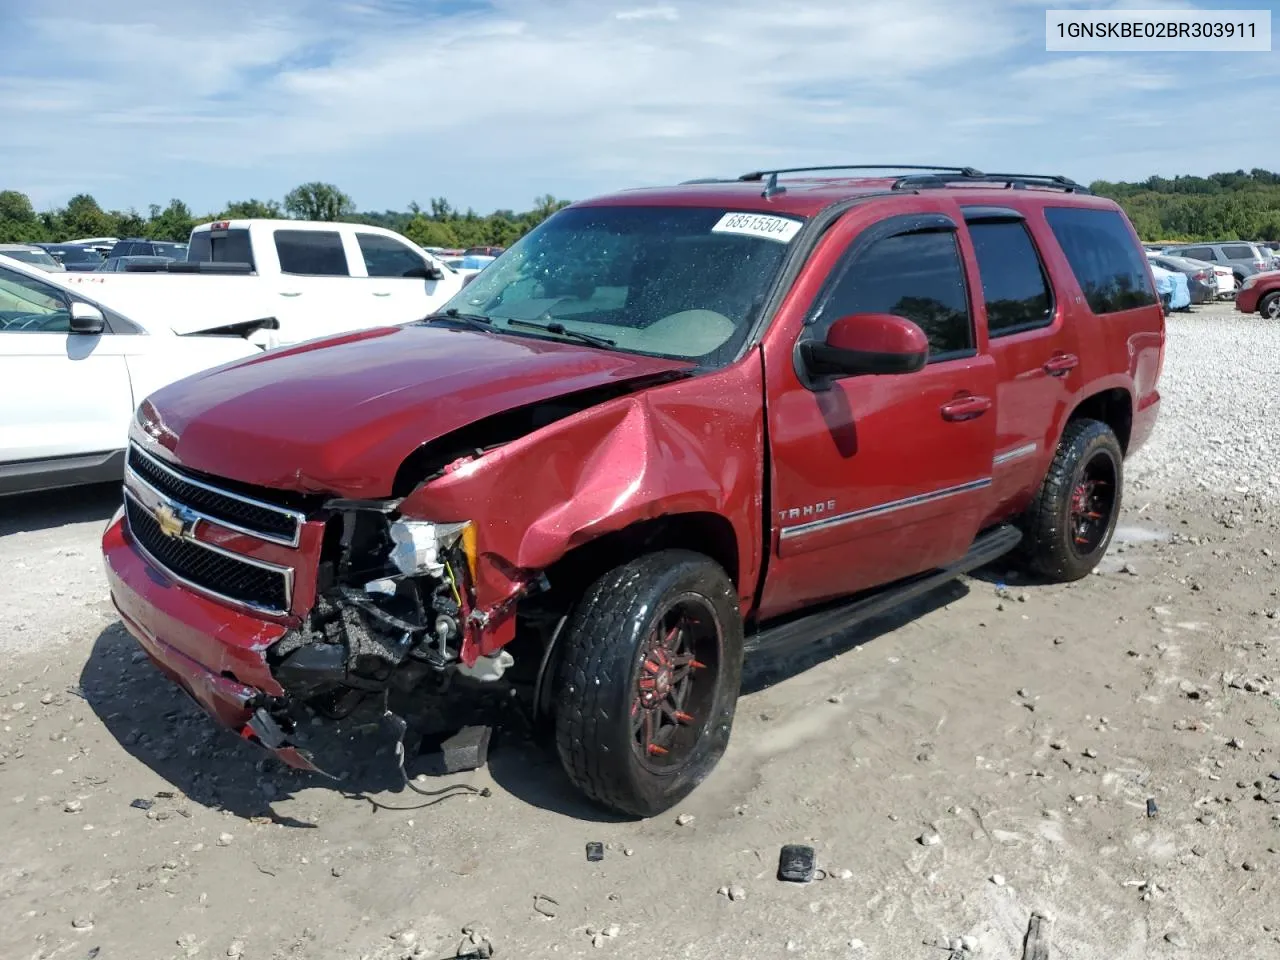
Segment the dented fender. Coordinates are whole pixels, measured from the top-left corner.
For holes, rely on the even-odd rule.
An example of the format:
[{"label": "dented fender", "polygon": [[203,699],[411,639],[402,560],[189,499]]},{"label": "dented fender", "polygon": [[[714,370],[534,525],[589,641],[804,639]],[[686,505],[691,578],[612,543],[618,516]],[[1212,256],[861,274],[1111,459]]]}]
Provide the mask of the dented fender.
[{"label": "dented fender", "polygon": [[471,520],[476,527],[477,555],[475,603],[478,614],[463,644],[462,659],[469,664],[503,646],[514,635],[514,603],[540,573],[575,547],[645,520],[681,513],[711,513],[727,518],[734,530],[738,546],[739,594],[745,604],[753,596],[761,567],[764,536],[763,465],[765,460],[762,368],[759,353],[754,350],[736,364],[723,370],[653,387],[588,408],[460,464],[416,489],[398,505],[402,516],[439,521]]}]

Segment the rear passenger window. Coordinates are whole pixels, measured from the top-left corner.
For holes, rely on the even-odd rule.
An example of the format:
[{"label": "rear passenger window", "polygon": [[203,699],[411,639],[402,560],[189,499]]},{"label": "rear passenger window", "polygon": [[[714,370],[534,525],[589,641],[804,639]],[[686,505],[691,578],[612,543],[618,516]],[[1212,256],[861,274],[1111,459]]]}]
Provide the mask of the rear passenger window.
[{"label": "rear passenger window", "polygon": [[1150,282],[1147,263],[1141,249],[1131,235],[1121,214],[1113,210],[1047,207],[1045,216],[1066,257],[1089,306],[1095,314],[1107,314],[1156,304],[1158,300]]},{"label": "rear passenger window", "polygon": [[348,268],[341,237],[339,232],[303,230],[278,230],[273,234],[282,273],[318,276],[349,276]]},{"label": "rear passenger window", "polygon": [[1225,258],[1233,260],[1242,260],[1257,259],[1258,255],[1252,246],[1246,245],[1229,245],[1222,248]]},{"label": "rear passenger window", "polygon": [[1212,262],[1216,259],[1213,249],[1208,247],[1194,247],[1180,250],[1176,249],[1172,252],[1175,255],[1197,260]]},{"label": "rear passenger window", "polygon": [[993,338],[1049,325],[1052,318],[1052,300],[1047,279],[1038,254],[1025,224],[1017,222],[970,223],[969,230],[976,253],[986,306],[989,335]]},{"label": "rear passenger window", "polygon": [[822,332],[837,318],[857,313],[889,313],[907,318],[918,324],[928,336],[931,362],[971,352],[975,346],[964,276],[955,234],[951,230],[898,235],[874,242],[849,264],[825,298],[814,321]]}]

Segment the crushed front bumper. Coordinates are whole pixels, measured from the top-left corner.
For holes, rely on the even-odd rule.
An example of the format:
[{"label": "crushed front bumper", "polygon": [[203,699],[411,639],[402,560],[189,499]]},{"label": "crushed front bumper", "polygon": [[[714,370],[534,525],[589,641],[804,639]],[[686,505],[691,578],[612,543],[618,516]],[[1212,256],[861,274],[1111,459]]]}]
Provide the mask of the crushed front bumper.
[{"label": "crushed front bumper", "polygon": [[112,520],[103,537],[103,552],[111,598],[124,624],[155,665],[219,723],[276,754],[285,764],[300,769],[320,772],[309,755],[289,739],[288,725],[279,719],[286,693],[272,676],[264,652],[287,632],[289,626],[231,609],[182,586],[147,561],[130,543],[119,512]]}]

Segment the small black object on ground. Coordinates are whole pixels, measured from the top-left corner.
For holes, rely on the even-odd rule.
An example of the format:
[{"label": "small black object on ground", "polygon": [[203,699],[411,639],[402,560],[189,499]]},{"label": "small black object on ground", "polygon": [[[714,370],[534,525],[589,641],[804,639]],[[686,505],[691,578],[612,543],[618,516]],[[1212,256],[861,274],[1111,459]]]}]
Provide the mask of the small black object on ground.
[{"label": "small black object on ground", "polygon": [[604,848],[602,842],[588,842],[586,845],[586,857],[589,862],[597,862],[603,860],[604,856]]},{"label": "small black object on ground", "polygon": [[801,883],[807,883],[813,880],[815,873],[815,853],[812,847],[804,845],[788,844],[781,847],[778,872],[778,880]]},{"label": "small black object on ground", "polygon": [[131,807],[142,810],[149,810],[154,804],[153,800],[142,798],[138,798],[133,800],[130,804]]},{"label": "small black object on ground", "polygon": [[1147,817],[1152,818],[1156,816],[1158,812],[1156,802],[1154,798],[1148,798],[1146,801],[1146,811]]}]

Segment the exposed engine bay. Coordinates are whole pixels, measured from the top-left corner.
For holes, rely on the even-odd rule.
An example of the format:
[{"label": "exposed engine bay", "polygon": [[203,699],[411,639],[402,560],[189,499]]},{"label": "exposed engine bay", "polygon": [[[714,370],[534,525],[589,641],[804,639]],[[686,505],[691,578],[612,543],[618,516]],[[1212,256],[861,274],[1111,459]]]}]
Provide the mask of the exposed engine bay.
[{"label": "exposed engine bay", "polygon": [[475,527],[469,522],[436,523],[402,518],[395,512],[400,501],[362,501],[334,500],[325,505],[330,514],[317,575],[317,599],[303,626],[288,633],[269,648],[266,655],[273,674],[288,694],[335,718],[347,715],[365,696],[389,690],[444,689],[457,673],[478,681],[498,680],[514,660],[508,652],[481,659],[469,668],[460,661],[467,620],[484,621],[472,606],[476,564]]}]

